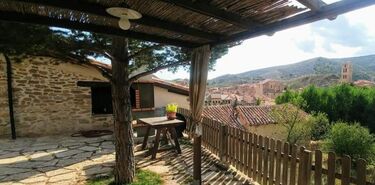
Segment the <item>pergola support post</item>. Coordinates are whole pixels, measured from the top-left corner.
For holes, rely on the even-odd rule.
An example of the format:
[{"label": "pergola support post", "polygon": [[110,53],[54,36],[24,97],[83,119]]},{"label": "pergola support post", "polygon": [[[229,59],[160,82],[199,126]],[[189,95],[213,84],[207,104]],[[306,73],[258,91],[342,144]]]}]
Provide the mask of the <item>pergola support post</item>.
[{"label": "pergola support post", "polygon": [[211,53],[209,45],[206,45],[193,49],[192,55],[192,59],[190,73],[190,79],[189,94],[190,98],[191,122],[195,129],[194,135],[193,160],[193,185],[202,185],[201,172],[201,144],[202,126],[201,124],[203,107],[204,103],[204,99],[206,88],[207,82],[208,66],[209,60]]},{"label": "pergola support post", "polygon": [[6,61],[7,80],[8,99],[9,112],[9,116],[11,129],[11,135],[12,139],[16,139],[16,131],[14,115],[13,102],[13,94],[12,75],[12,66],[11,62],[9,58],[5,53],[4,56],[4,57]]}]

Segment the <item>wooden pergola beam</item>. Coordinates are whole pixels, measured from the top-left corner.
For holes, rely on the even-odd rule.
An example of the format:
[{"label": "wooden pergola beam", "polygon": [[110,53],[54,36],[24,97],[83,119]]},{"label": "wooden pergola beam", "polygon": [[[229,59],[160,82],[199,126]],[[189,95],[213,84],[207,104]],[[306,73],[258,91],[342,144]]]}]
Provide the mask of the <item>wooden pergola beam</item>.
[{"label": "wooden pergola beam", "polygon": [[310,11],[297,15],[293,16],[293,17],[276,22],[263,26],[254,29],[250,31],[247,31],[232,35],[213,43],[210,43],[212,46],[229,43],[241,40],[249,39],[255,37],[272,33],[279,31],[313,22],[324,19],[332,17],[358,9],[366,7],[375,4],[375,0],[344,0],[321,7],[319,11]]},{"label": "wooden pergola beam", "polygon": [[[146,15],[142,15],[142,19],[132,20],[129,21],[139,24],[153,27],[184,34],[193,36],[203,38],[210,40],[216,40],[223,36],[216,33],[210,33],[183,25],[167,21]],[[67,2],[64,0],[14,0],[14,1],[31,3],[39,5],[51,6],[52,7],[67,9],[82,12],[105,17],[112,18],[117,18],[110,15],[105,11],[107,7],[97,4],[76,0]]]},{"label": "wooden pergola beam", "polygon": [[317,11],[322,7],[327,5],[326,3],[321,0],[299,0],[297,1],[311,10],[316,11]]},{"label": "wooden pergola beam", "polygon": [[0,11],[0,20],[37,24],[51,26],[73,29],[98,33],[121,36],[131,38],[149,41],[159,43],[164,43],[164,44],[177,46],[189,48],[193,48],[199,45],[199,44],[181,40],[173,39],[170,38],[143,33],[119,29],[121,28],[112,27],[90,23],[85,23],[64,19],[55,18],[43,16],[32,14],[25,14],[17,12]]},{"label": "wooden pergola beam", "polygon": [[234,25],[238,26],[247,30],[247,29],[257,27],[261,25],[257,22],[253,20],[249,19],[245,19],[243,18],[239,15],[216,8],[207,4],[207,3],[199,1],[192,2],[191,0],[160,0],[160,1],[175,5],[204,15],[218,19],[225,21]]}]

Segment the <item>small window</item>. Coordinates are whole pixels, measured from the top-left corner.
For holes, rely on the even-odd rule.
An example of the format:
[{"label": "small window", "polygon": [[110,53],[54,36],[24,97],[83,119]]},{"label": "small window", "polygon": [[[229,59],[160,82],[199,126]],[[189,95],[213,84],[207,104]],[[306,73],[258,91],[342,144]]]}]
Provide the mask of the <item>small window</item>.
[{"label": "small window", "polygon": [[132,96],[131,100],[132,104],[132,108],[137,108],[135,109],[144,108],[154,108],[154,88],[153,84],[139,83],[141,84],[133,84],[131,88],[131,96]]},{"label": "small window", "polygon": [[110,87],[92,87],[91,89],[92,97],[91,95],[92,101],[92,113],[95,114],[111,114],[113,113],[112,104],[112,100],[111,91]]}]

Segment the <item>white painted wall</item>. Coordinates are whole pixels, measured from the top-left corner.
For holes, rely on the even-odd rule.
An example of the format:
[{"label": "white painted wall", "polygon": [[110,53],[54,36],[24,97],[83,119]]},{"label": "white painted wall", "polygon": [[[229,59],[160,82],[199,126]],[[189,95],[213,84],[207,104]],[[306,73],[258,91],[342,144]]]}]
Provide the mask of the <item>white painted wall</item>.
[{"label": "white painted wall", "polygon": [[174,103],[178,104],[179,107],[185,108],[189,108],[189,102],[188,100],[189,96],[187,96],[171,92],[168,92],[168,90],[160,87],[154,86],[154,98],[155,108],[163,107],[170,103]]}]

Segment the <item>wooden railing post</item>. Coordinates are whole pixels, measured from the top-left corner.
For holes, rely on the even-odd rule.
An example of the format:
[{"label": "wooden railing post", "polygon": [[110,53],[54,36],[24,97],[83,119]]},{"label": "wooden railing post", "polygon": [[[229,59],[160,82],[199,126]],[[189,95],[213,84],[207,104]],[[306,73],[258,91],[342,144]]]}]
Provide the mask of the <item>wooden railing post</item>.
[{"label": "wooden railing post", "polygon": [[219,128],[219,157],[222,162],[227,162],[227,131],[227,125],[221,124]]},{"label": "wooden railing post", "polygon": [[302,152],[300,156],[300,169],[299,180],[298,184],[301,185],[307,185],[311,184],[311,178],[312,162],[312,156],[311,151],[305,150],[304,151],[300,151]]}]

